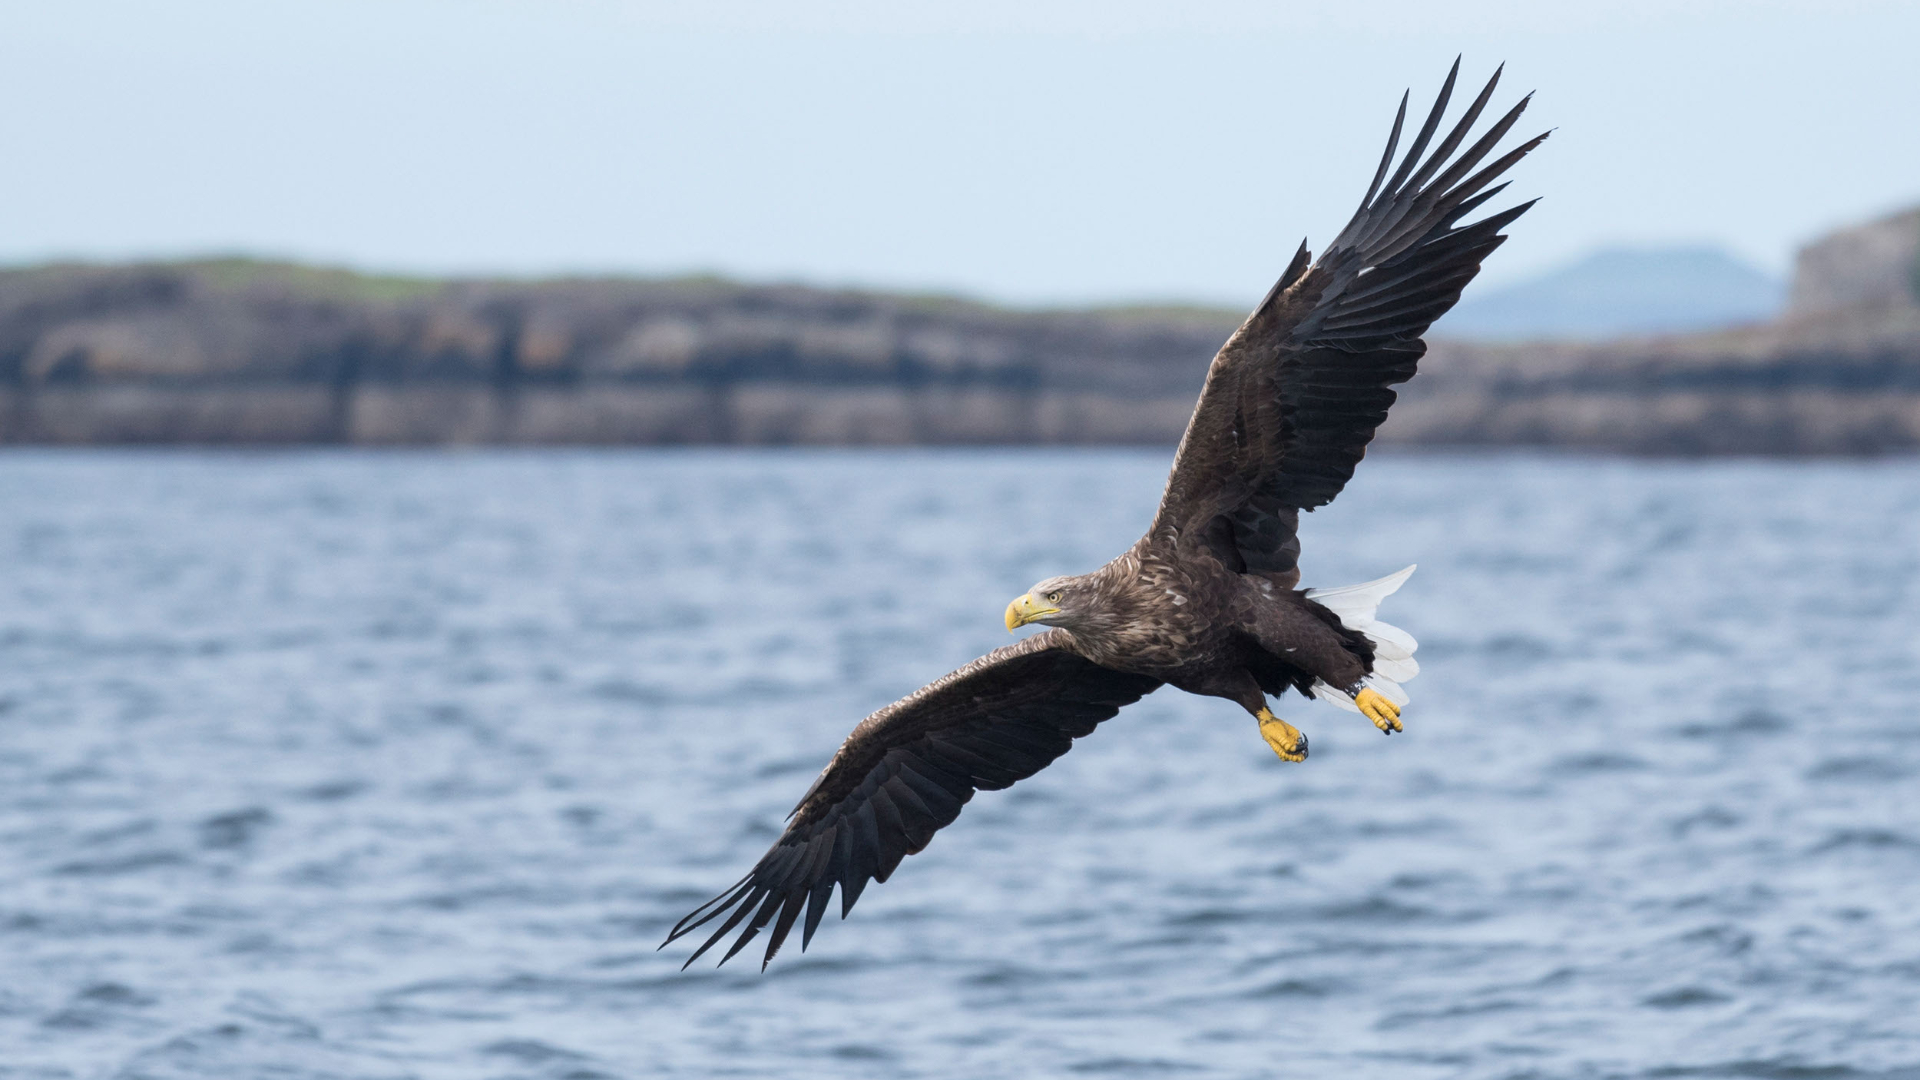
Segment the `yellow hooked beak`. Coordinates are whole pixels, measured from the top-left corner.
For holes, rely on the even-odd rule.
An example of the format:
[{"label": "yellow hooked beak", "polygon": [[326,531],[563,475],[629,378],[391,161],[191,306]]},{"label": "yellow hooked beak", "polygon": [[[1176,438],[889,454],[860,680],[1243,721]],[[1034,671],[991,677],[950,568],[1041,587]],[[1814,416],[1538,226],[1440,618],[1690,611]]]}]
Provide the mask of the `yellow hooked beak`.
[{"label": "yellow hooked beak", "polygon": [[1019,627],[1035,621],[1045,616],[1059,613],[1059,608],[1050,606],[1044,606],[1033,598],[1032,594],[1028,593],[1012,601],[1006,609],[1005,618],[1006,627],[1011,632]]}]

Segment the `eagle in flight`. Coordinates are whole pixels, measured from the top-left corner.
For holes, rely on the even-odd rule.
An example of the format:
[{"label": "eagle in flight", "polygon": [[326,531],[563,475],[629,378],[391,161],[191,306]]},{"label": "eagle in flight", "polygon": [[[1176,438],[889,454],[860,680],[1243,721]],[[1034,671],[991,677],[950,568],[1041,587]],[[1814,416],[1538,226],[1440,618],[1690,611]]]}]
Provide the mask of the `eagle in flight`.
[{"label": "eagle in flight", "polygon": [[1297,515],[1328,503],[1343,489],[1397,395],[1390,387],[1414,376],[1429,325],[1451,307],[1529,201],[1464,225],[1460,222],[1507,186],[1493,182],[1547,137],[1539,135],[1481,166],[1528,105],[1525,97],[1461,150],[1499,83],[1498,71],[1439,142],[1433,144],[1458,75],[1457,58],[1431,110],[1396,167],[1394,162],[1408,107],[1404,94],[1383,156],[1358,211],[1315,261],[1303,244],[1275,285],[1213,358],[1153,522],[1139,542],[1097,571],[1041,581],[1005,609],[1008,630],[1038,622],[1047,630],[988,654],[861,721],[795,807],[781,836],[745,877],[676,924],[662,947],[731,912],[686,963],[739,929],[721,964],[770,926],[763,970],[804,913],[803,951],[838,888],[843,919],[870,881],[882,881],[956,818],[977,789],[1002,789],[1039,771],[1124,707],[1162,686],[1234,701],[1253,717],[1266,744],[1285,762],[1307,758],[1307,737],[1269,710],[1266,697],[1292,690],[1362,713],[1386,734],[1402,731],[1403,683],[1418,673],[1411,636],[1374,618],[1376,607],[1414,568],[1360,586],[1299,590]]}]

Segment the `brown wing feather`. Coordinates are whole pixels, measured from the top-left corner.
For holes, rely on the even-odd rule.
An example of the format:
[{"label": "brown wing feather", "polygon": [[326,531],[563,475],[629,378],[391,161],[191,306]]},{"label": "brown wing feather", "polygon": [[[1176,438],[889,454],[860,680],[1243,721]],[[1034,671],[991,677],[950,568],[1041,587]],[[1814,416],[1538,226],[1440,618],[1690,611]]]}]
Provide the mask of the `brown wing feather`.
[{"label": "brown wing feather", "polygon": [[1207,547],[1237,572],[1268,573],[1290,587],[1297,579],[1297,514],[1330,502],[1344,486],[1397,396],[1390,387],[1411,378],[1426,347],[1420,335],[1455,302],[1484,259],[1505,240],[1499,232],[1533,204],[1525,203],[1464,227],[1457,223],[1504,188],[1486,186],[1547,137],[1540,135],[1474,172],[1528,105],[1524,98],[1466,150],[1453,156],[1479,118],[1499,81],[1498,71],[1441,143],[1426,153],[1450,98],[1459,67],[1457,59],[1429,115],[1392,177],[1387,178],[1406,116],[1406,96],[1367,196],[1353,218],[1310,269],[1304,245],[1280,280],[1216,356],[1175,461],[1152,532]]},{"label": "brown wing feather", "polygon": [[1160,685],[1158,680],[1101,667],[1064,647],[1070,636],[1052,629],[983,657],[861,721],[794,810],[783,834],[745,877],[674,926],[663,947],[729,911],[733,912],[687,961],[688,966],[736,927],[745,926],[720,963],[736,954],[771,921],[773,926],[762,967],[774,956],[805,908],[802,950],[809,943],[837,884],[844,919],[869,880],[885,881],[905,856],[922,850],[937,830],[953,822],[977,789],[1002,789],[1039,771],[1069,749],[1073,741]]}]

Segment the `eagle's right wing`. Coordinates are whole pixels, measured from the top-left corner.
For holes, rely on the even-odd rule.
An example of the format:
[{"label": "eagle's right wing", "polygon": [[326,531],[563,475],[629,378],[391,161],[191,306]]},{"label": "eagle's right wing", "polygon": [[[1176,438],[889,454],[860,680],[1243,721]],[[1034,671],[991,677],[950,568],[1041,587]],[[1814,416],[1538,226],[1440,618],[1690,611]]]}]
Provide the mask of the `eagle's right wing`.
[{"label": "eagle's right wing", "polygon": [[1312,265],[1304,244],[1277,284],[1214,358],[1172,470],[1152,532],[1171,532],[1208,547],[1235,571],[1270,574],[1290,587],[1297,579],[1297,514],[1330,502],[1346,483],[1396,396],[1391,386],[1411,378],[1426,347],[1420,336],[1455,303],[1485,257],[1505,240],[1499,231],[1533,204],[1527,202],[1463,227],[1458,222],[1506,186],[1487,186],[1545,138],[1544,133],[1474,171],[1523,113],[1525,98],[1455,157],[1499,82],[1497,73],[1448,134],[1427,154],[1447,105],[1459,68],[1457,59],[1429,116],[1389,180],[1406,113],[1405,96],[1374,180],[1354,217]]},{"label": "eagle's right wing", "polygon": [[922,850],[937,830],[953,822],[976,789],[1002,789],[1043,769],[1101,722],[1162,684],[1156,679],[1103,668],[1067,648],[1069,635],[1055,628],[990,653],[860,722],[796,807],[783,834],[743,879],[681,920],[662,947],[732,909],[733,914],[689,957],[688,965],[742,923],[746,925],[720,963],[736,954],[762,929],[773,923],[763,966],[773,958],[805,906],[803,951],[816,929],[837,884],[844,918],[869,880],[886,881],[904,856]]}]

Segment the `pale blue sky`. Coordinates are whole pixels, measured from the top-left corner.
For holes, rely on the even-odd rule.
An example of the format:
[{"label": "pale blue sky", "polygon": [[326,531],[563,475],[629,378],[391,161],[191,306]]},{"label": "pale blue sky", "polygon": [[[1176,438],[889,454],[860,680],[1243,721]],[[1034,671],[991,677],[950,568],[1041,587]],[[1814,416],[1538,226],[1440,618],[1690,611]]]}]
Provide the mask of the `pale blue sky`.
[{"label": "pale blue sky", "polygon": [[950,290],[1021,303],[1170,299],[1241,304],[1259,296],[1303,234],[1317,245],[1336,232],[1364,188],[1403,86],[1428,99],[1457,51],[1472,84],[1506,60],[1501,102],[1538,90],[1523,128],[1559,131],[1518,173],[1515,197],[1546,196],[1488,270],[1489,283],[1522,277],[1602,244],[1714,241],[1780,271],[1797,243],[1830,228],[1920,200],[1920,2],[1550,3],[1490,0],[1192,4],[975,0],[965,4],[726,2],[649,4],[603,0],[70,0],[32,5],[6,0],[0,57],[0,262],[247,251],[394,270],[534,273],[715,271],[744,277]]}]

